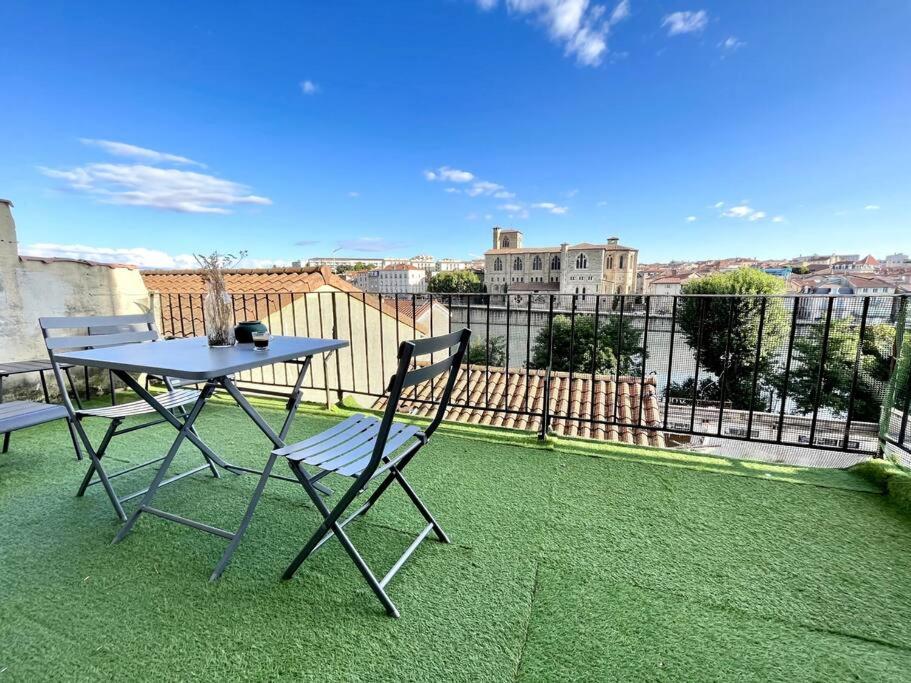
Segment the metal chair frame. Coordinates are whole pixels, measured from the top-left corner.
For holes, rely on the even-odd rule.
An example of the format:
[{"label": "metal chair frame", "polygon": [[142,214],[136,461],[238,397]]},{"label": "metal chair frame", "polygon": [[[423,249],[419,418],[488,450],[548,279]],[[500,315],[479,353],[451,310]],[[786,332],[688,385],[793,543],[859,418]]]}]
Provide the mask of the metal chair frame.
[{"label": "metal chair frame", "polygon": [[[283,574],[284,581],[290,579],[306,559],[333,536],[337,538],[390,616],[399,617],[399,612],[384,588],[432,530],[441,543],[450,543],[449,538],[406,479],[403,472],[419,450],[425,446],[441,422],[448,406],[459,369],[468,345],[471,332],[467,328],[444,336],[401,342],[398,353],[398,368],[389,385],[387,405],[381,421],[358,414],[316,437],[275,450],[272,454],[286,457],[294,474],[323,518],[322,522]],[[394,481],[398,482],[427,524],[382,579],[376,577],[343,530],[348,523],[366,514]],[[444,373],[448,375],[435,416],[426,429],[394,421],[403,390],[425,381],[433,381]],[[318,492],[315,482],[330,473],[353,477],[355,481],[330,511]],[[342,516],[373,479],[384,474],[384,478],[362,506],[342,521]],[[415,369],[410,368],[417,357],[451,349],[458,344],[457,351],[443,359]],[[303,468],[311,464],[321,470],[312,476]],[[321,454],[310,457],[306,456],[321,448]],[[347,446],[344,442],[346,435],[352,435]],[[412,437],[414,442],[401,450]],[[367,451],[371,440],[373,449]]]},{"label": "metal chair frame", "polygon": [[[107,347],[133,343],[152,343],[159,339],[152,313],[111,316],[50,317],[38,318],[55,378],[60,386],[62,400],[72,424],[90,459],[90,464],[76,495],[81,498],[90,486],[101,484],[121,521],[128,521],[122,504],[146,493],[148,488],[119,497],[111,484],[112,479],[163,461],[167,455],[108,474],[101,463],[113,437],[167,422],[164,417],[121,428],[122,424],[128,417],[155,413],[157,409],[143,399],[106,408],[74,408],[66,391],[63,376],[55,352],[62,350],[79,350]],[[186,405],[197,403],[201,392],[188,390],[175,391],[170,379],[162,378],[169,392],[160,398],[176,420],[178,414],[192,433],[199,439]],[[81,422],[89,416],[111,420],[108,427],[97,447],[93,446]],[[204,464],[170,478],[159,485],[168,484],[206,469],[217,479],[220,475],[208,453],[200,447]],[[64,335],[51,335],[52,331],[68,331],[85,330],[91,334],[70,336]],[[98,328],[121,331],[99,333]]]}]

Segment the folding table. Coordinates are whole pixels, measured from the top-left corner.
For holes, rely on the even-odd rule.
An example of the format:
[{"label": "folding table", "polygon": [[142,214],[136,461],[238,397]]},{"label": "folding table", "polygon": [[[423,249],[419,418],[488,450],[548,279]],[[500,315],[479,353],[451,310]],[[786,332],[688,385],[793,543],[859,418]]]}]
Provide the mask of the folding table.
[{"label": "folding table", "polygon": [[[178,432],[142,501],[117,534],[115,544],[127,535],[143,512],[226,538],[231,541],[209,579],[215,581],[224,571],[251,521],[269,477],[297,481],[271,472],[278,456],[271,452],[263,470],[257,470],[227,463],[191,429],[205,404],[218,387],[224,389],[277,449],[287,445],[285,441],[301,398],[301,387],[314,355],[335,351],[348,346],[347,340],[274,336],[267,350],[255,350],[252,344],[238,344],[231,347],[211,348],[203,337],[116,346],[60,354],[56,357],[63,362],[110,370],[152,407]],[[261,475],[238,529],[232,532],[174,514],[152,506],[152,501],[184,439],[189,441],[219,467],[236,474],[248,472]],[[282,362],[298,364],[299,371],[287,404],[288,414],[277,434],[239,391],[232,376],[239,372]],[[129,373],[143,373],[206,383],[183,422],[166,408]]]}]

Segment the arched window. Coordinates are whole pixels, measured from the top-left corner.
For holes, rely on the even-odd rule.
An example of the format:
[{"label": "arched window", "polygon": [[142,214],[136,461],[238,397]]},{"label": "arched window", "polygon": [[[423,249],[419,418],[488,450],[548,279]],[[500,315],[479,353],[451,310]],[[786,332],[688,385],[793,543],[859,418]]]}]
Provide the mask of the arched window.
[{"label": "arched window", "polygon": [[626,256],[622,255],[619,258],[619,269],[624,269],[625,265],[625,257]]},{"label": "arched window", "polygon": [[607,259],[607,269],[613,269],[613,256],[609,255]]},{"label": "arched window", "polygon": [[495,271],[502,271],[503,269],[503,265],[502,260],[498,257],[497,257],[494,262],[493,267]]},{"label": "arched window", "polygon": [[521,271],[523,268],[523,263],[521,258],[517,257],[514,259],[513,266],[513,270],[516,270]]},{"label": "arched window", "polygon": [[586,269],[588,266],[587,258],[584,253],[580,253],[576,259],[576,269]]},{"label": "arched window", "polygon": [[532,264],[532,270],[538,271],[542,270],[542,261],[540,257],[536,255],[533,259]]},{"label": "arched window", "polygon": [[551,257],[550,266],[551,270],[560,270],[561,266],[561,260],[559,255],[554,255]]},{"label": "arched window", "polygon": [[510,243],[510,239],[507,237],[503,237],[501,241],[502,248],[510,248],[511,244]]}]

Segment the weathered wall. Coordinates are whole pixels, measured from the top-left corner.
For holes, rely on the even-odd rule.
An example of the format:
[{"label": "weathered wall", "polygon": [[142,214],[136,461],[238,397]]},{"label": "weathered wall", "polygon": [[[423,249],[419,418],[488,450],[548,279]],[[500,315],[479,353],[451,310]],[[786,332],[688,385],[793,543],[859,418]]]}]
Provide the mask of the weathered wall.
[{"label": "weathered wall", "polygon": [[[136,313],[147,309],[150,303],[148,292],[137,269],[123,266],[113,266],[68,260],[20,258],[15,225],[9,200],[0,200],[0,361],[11,361],[47,358],[38,325],[38,318],[42,316],[105,315]],[[37,377],[28,375],[4,380],[4,392],[21,392],[29,388],[37,388]]]}]

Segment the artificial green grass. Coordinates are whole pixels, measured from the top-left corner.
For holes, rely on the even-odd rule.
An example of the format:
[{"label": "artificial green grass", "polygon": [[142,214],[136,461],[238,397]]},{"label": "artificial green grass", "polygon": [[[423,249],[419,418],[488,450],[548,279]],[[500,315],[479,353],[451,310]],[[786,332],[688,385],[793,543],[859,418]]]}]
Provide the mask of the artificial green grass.
[{"label": "artificial green grass", "polygon": [[[100,488],[77,500],[72,496],[87,464],[74,462],[63,425],[55,424],[15,433],[10,454],[0,456],[0,675],[13,680],[157,679],[440,680],[907,680],[911,653],[911,520],[873,484],[857,474],[725,465],[722,459],[563,442],[540,445],[515,433],[499,441],[492,430],[445,428],[409,469],[411,481],[452,537],[452,546],[426,540],[388,588],[403,617],[390,620],[337,543],[332,541],[305,563],[293,581],[281,583],[278,576],[319,521],[297,485],[272,481],[243,543],[220,583],[206,581],[226,541],[146,516],[122,544],[109,544],[119,525]],[[212,478],[202,473],[163,489],[155,505],[227,528],[235,526],[255,482],[254,476]],[[350,525],[352,538],[378,573],[383,573],[423,525],[404,495],[394,490],[365,518]],[[261,465],[269,447],[237,408],[213,403],[199,420],[200,433],[214,448],[238,464]],[[134,462],[166,448],[174,431],[160,427],[121,437],[108,459]],[[332,425],[340,416],[307,408],[300,415],[290,438],[297,439]],[[122,492],[146,483],[149,470],[115,480]],[[185,467],[200,460],[190,446],[179,457]],[[277,425],[282,412],[266,406],[264,415]]]}]

